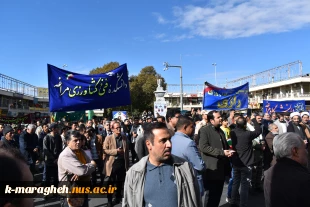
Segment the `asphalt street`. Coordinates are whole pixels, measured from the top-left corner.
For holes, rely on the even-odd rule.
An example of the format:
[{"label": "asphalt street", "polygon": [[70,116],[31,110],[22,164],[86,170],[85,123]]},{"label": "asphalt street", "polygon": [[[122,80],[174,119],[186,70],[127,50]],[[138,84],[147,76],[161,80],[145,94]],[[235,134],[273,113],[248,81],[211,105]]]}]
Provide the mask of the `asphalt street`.
[{"label": "asphalt street", "polygon": [[[263,193],[259,193],[255,195],[249,195],[249,201],[248,206],[251,207],[264,207],[264,198]],[[50,199],[46,201],[43,200],[39,198],[37,199],[35,199],[35,206],[38,207],[60,207],[60,200],[58,199]],[[89,201],[89,207],[102,207],[107,206],[107,198],[90,198]],[[221,200],[220,207],[228,207],[231,205],[226,202],[227,186],[225,184]],[[117,204],[119,205],[115,205],[115,207],[121,207],[121,204]],[[164,203],[163,206],[164,207]]]},{"label": "asphalt street", "polygon": [[[34,198],[35,206],[38,207],[60,207],[60,199],[58,198],[51,198],[47,200],[43,200],[42,198],[36,198],[35,200]],[[248,205],[250,207],[264,207],[264,196],[263,192],[253,195],[249,194],[249,198]],[[105,197],[101,198],[89,198],[89,207],[103,207],[107,206],[107,199],[108,198]],[[222,195],[220,205],[218,206],[223,207],[228,207],[231,205],[230,204],[226,202],[227,189],[227,185],[225,183]],[[42,173],[39,173],[35,175],[35,180],[37,181],[41,181],[42,179]],[[119,205],[115,205],[115,207],[121,207],[121,204],[117,204]],[[162,207],[165,207],[164,203]]]}]

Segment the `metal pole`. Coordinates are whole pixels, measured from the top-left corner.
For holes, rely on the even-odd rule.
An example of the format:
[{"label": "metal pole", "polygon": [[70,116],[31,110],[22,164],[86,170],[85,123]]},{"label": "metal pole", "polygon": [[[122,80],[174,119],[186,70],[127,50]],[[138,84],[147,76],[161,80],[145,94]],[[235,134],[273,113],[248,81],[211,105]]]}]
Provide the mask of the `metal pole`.
[{"label": "metal pole", "polygon": [[180,66],[180,87],[181,93],[180,94],[180,98],[181,112],[183,111],[183,89],[182,74],[182,66]]}]

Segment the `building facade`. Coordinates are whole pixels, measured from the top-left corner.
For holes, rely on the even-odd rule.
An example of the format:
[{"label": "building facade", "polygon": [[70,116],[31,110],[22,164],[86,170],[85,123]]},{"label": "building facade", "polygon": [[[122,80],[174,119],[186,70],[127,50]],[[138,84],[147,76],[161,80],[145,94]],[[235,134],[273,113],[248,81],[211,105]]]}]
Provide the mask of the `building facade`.
[{"label": "building facade", "polygon": [[[262,109],[263,100],[271,100],[275,101],[288,100],[305,100],[306,104],[306,110],[310,110],[310,75],[306,73],[303,73],[302,62],[300,61],[297,61],[280,66],[255,74],[235,80],[227,82],[225,86],[227,88],[234,88],[249,82],[249,109]],[[203,108],[203,96],[204,84],[183,84],[183,104],[184,110],[190,110],[193,108]],[[176,84],[168,84],[165,96],[164,96],[168,104],[168,108],[180,108],[180,85]]]},{"label": "building facade", "polygon": [[40,88],[21,81],[2,74],[0,74],[0,116],[9,116],[11,117],[22,116],[33,113],[36,113],[45,118],[45,117],[49,116],[49,102],[48,97],[47,88]]}]

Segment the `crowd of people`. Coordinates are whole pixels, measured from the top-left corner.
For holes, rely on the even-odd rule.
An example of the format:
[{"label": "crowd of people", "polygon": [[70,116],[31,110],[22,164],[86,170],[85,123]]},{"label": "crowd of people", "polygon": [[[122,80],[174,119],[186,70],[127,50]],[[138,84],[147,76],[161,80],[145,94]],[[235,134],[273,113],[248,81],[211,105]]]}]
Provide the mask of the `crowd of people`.
[{"label": "crowd of people", "polygon": [[[66,181],[82,182],[92,187],[107,185],[116,185],[117,189],[115,195],[107,194],[109,207],[120,203],[124,206],[196,206],[215,207],[219,206],[225,182],[228,184],[227,201],[232,206],[248,206],[248,193],[264,192],[266,206],[270,207],[279,206],[310,206],[310,201],[306,195],[309,189],[310,175],[308,169],[308,140],[310,136],[309,113],[305,112],[261,114],[263,113],[241,114],[231,109],[228,114],[217,111],[196,110],[183,114],[177,110],[168,110],[166,116],[158,116],[154,118],[152,114],[145,111],[141,117],[135,117],[123,120],[116,119],[112,120],[105,119],[100,120],[95,116],[89,121],[44,123],[37,121],[36,125],[30,124],[23,129],[17,126],[0,124],[0,164],[5,157],[16,157],[20,152],[19,161],[27,164],[32,175],[37,172],[36,166],[43,166],[43,185],[48,186],[52,185],[57,186],[59,182]],[[79,206],[88,206],[88,195],[85,193],[83,201]],[[64,198],[62,206],[72,206],[70,199]],[[14,203],[11,199],[1,200],[1,204]]]}]

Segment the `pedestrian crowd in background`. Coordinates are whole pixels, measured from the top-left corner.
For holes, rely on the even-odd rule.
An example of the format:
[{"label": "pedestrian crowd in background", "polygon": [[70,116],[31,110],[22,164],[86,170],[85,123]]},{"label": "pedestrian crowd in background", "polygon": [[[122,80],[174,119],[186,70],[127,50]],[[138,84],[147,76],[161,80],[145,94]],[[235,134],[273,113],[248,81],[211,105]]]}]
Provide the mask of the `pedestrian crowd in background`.
[{"label": "pedestrian crowd in background", "polygon": [[[27,165],[33,177],[38,171],[38,167],[43,169],[43,186],[57,186],[59,182],[66,181],[82,182],[89,184],[92,188],[106,184],[117,185],[116,195],[108,194],[108,207],[121,203],[125,206],[196,206],[215,207],[219,206],[225,182],[228,186],[227,201],[232,206],[248,206],[248,195],[264,192],[266,206],[310,206],[310,201],[306,195],[310,187],[308,143],[310,137],[309,112],[304,112],[261,114],[263,113],[241,114],[231,109],[227,114],[218,111],[194,110],[183,114],[178,110],[168,110],[166,116],[154,115],[149,111],[144,111],[140,117],[134,117],[123,120],[116,119],[110,120],[106,118],[101,120],[94,115],[93,120],[73,122],[60,122],[50,123],[37,121],[36,125],[30,124],[24,127],[20,125],[0,124],[0,163],[7,157],[18,157],[19,162]],[[88,206],[88,195],[85,194],[79,206]],[[64,206],[70,206],[73,201],[68,198],[62,198]],[[13,203],[11,199],[1,200],[0,204]]]}]

